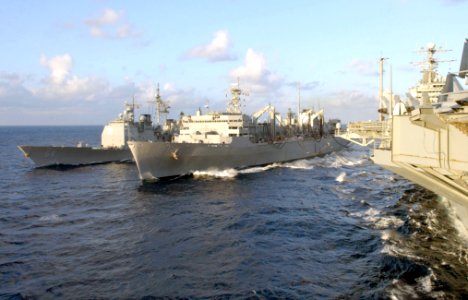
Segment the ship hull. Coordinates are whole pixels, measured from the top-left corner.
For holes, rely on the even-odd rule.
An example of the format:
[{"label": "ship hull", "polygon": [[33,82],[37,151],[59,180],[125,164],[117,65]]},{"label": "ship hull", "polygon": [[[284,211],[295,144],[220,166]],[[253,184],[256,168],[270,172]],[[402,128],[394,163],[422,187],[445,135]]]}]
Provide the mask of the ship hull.
[{"label": "ship hull", "polygon": [[145,181],[190,174],[196,171],[235,169],[241,169],[250,167],[314,157],[340,150],[348,144],[346,140],[336,137],[328,136],[320,139],[312,139],[277,142],[273,143],[252,143],[245,139],[240,138],[229,144],[212,144],[153,142],[140,142],[136,141],[128,142],[139,171],[140,179]]},{"label": "ship hull", "polygon": [[123,162],[132,161],[132,156],[130,151],[127,147],[122,149],[104,148],[78,147],[54,146],[18,146],[25,156],[31,159],[35,164],[37,168],[59,166],[74,166],[98,164],[114,162]]},{"label": "ship hull", "polygon": [[468,144],[466,133],[453,124],[447,123],[435,129],[426,123],[426,127],[413,123],[408,116],[394,116],[393,120],[392,141],[392,147],[387,149],[376,149],[371,159],[377,164],[422,186],[447,199],[450,203],[460,221],[468,230],[468,158],[467,154]]}]

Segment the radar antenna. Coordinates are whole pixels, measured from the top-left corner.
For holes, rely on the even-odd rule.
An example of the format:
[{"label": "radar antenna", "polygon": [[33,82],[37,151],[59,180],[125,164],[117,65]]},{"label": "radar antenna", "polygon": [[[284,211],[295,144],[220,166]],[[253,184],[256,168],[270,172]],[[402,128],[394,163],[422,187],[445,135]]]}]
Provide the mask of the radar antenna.
[{"label": "radar antenna", "polygon": [[241,95],[249,96],[248,95],[248,93],[243,92],[240,87],[240,81],[238,77],[237,80],[237,85],[230,88],[231,96],[231,98],[228,104],[227,112],[231,113],[240,114],[241,112]]},{"label": "radar antenna", "polygon": [[414,62],[412,64],[421,66],[421,73],[423,73],[423,78],[421,82],[424,83],[431,83],[436,80],[438,64],[444,62],[452,62],[456,60],[440,60],[434,57],[436,53],[448,52],[453,50],[444,49],[441,47],[437,47],[435,43],[431,42],[424,47],[419,48],[421,49],[414,51],[420,53],[426,53],[426,61]]}]

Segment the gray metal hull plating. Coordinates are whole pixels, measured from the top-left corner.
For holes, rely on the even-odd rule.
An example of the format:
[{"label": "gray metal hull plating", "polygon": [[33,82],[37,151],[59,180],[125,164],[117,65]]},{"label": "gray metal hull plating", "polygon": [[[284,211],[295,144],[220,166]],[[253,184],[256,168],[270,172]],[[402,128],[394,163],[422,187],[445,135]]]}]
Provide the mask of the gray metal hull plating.
[{"label": "gray metal hull plating", "polygon": [[432,117],[442,124],[438,127],[432,129],[429,122],[424,123],[426,127],[414,121],[408,116],[393,116],[392,147],[387,149],[376,149],[371,159],[377,164],[406,178],[446,198],[451,204],[461,222],[468,230],[468,142],[467,131],[463,131],[463,127],[457,126],[453,121],[442,123],[432,109],[428,113],[422,116]]},{"label": "gray metal hull plating", "polygon": [[229,144],[210,144],[155,142],[144,142],[132,141],[128,143],[139,170],[140,179],[146,180],[190,174],[196,171],[235,169],[241,169],[249,167],[296,160],[322,155],[341,149],[349,143],[341,138],[329,136],[320,139],[312,139],[288,141],[269,143],[251,143],[246,139],[240,138]]},{"label": "gray metal hull plating", "polygon": [[25,156],[33,160],[37,167],[47,167],[60,165],[69,166],[74,166],[96,164],[114,162],[119,162],[132,161],[132,156],[130,151],[128,148],[124,149],[115,149],[82,147],[38,146],[17,146],[23,152]]}]

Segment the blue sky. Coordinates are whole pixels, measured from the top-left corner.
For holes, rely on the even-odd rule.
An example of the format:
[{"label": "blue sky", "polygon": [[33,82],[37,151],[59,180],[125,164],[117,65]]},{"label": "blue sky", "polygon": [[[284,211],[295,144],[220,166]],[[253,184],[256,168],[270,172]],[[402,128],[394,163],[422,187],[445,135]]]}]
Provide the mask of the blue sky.
[{"label": "blue sky", "polygon": [[467,0],[298,1],[245,1],[241,0],[195,1],[110,1],[99,0],[67,1],[3,1],[0,7],[0,43],[2,47],[0,65],[0,125],[70,125],[105,124],[122,111],[124,102],[134,100],[141,105],[140,112],[152,112],[151,102],[158,82],[161,88],[161,95],[171,106],[171,117],[177,117],[181,111],[189,114],[206,105],[221,112],[226,106],[226,94],[229,87],[239,76],[241,85],[249,93],[245,98],[245,113],[251,113],[270,103],[283,112],[297,106],[297,81],[301,84],[301,105],[325,109],[327,117],[350,121],[375,119],[379,81],[377,60],[383,55],[392,64],[394,93],[402,95],[420,79],[419,69],[411,63],[425,59],[416,50],[431,42],[451,50],[440,55],[440,59],[454,59],[456,62],[440,64],[441,74],[458,69],[464,39],[468,37],[466,29]]}]

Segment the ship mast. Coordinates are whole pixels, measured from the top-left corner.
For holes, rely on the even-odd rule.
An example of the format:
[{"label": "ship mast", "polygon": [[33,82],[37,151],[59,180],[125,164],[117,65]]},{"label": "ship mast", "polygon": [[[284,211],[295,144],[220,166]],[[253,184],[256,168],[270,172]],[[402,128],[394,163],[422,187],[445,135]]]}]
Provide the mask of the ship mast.
[{"label": "ship mast", "polygon": [[383,95],[383,75],[384,71],[383,64],[384,66],[384,61],[388,59],[388,58],[381,57],[379,61],[380,65],[380,72],[379,91],[379,110],[378,108],[379,116],[379,121],[384,121],[385,119],[385,114],[387,113],[384,102]]},{"label": "ship mast", "polygon": [[241,89],[240,88],[239,78],[237,78],[237,86],[232,86],[230,90],[231,94],[231,100],[229,101],[227,111],[230,113],[236,114],[240,114],[241,112],[241,97],[240,99],[241,94],[243,94]]},{"label": "ship mast", "polygon": [[388,115],[389,113],[389,118],[392,118],[393,112],[393,105],[394,107],[393,98],[393,91],[392,76],[392,66],[390,63],[390,95],[389,104],[389,108]]},{"label": "ship mast", "polygon": [[302,128],[301,111],[301,97],[300,88],[301,90],[300,82],[297,82],[298,100],[298,106],[297,121],[298,127],[300,132],[302,132]]},{"label": "ship mast", "polygon": [[452,51],[450,50],[446,50],[441,47],[436,48],[436,44],[431,42],[421,49],[416,51],[420,53],[426,53],[426,60],[419,62],[412,63],[421,66],[422,79],[420,80],[419,85],[412,89],[415,94],[415,98],[419,101],[419,104],[424,104],[433,103],[438,101],[438,96],[442,90],[445,83],[444,78],[440,77],[437,71],[438,64],[442,62],[450,62],[455,60],[440,60],[434,57],[436,53]]},{"label": "ship mast", "polygon": [[160,122],[161,114],[165,114],[169,113],[168,109],[171,107],[161,99],[159,92],[159,82],[157,85],[157,92],[155,98],[156,108],[157,126],[160,126]]},{"label": "ship mast", "polygon": [[434,82],[437,74],[437,67],[440,62],[451,62],[455,60],[439,60],[434,57],[436,53],[452,51],[450,50],[446,50],[441,47],[437,48],[435,43],[428,43],[426,48],[422,48],[416,52],[422,53],[426,53],[427,57],[425,61],[420,62],[416,62],[417,65],[421,65],[421,73],[423,73],[423,78],[421,83],[430,83]]}]

